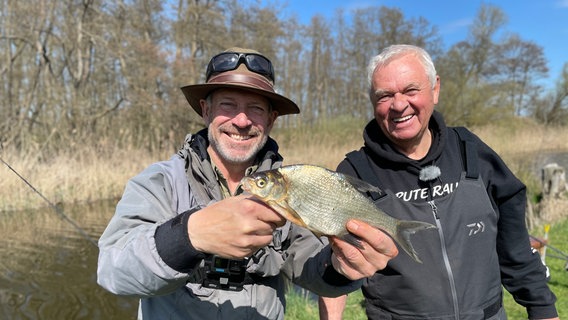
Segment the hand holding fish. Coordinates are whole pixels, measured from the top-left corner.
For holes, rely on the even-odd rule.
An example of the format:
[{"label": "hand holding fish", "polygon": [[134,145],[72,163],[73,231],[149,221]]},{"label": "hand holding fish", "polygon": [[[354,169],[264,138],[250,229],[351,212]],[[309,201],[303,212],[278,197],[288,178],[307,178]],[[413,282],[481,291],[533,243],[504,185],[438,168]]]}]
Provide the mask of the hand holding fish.
[{"label": "hand holding fish", "polygon": [[385,268],[389,260],[397,256],[398,250],[394,242],[388,235],[364,222],[356,220],[349,220],[346,226],[348,231],[359,238],[360,249],[336,237],[329,237],[330,243],[333,249],[332,260],[333,267],[340,273],[352,280],[355,280],[371,276],[376,272]]},{"label": "hand holding fish", "polygon": [[222,200],[192,214],[188,222],[188,233],[192,244],[197,250],[218,255],[225,258],[239,259],[250,255],[271,242],[273,233],[276,228],[285,224],[286,220],[264,204],[250,199],[250,196],[241,195]]},{"label": "hand holding fish", "polygon": [[[397,250],[393,240],[417,262],[421,262],[410,240],[410,236],[419,231],[436,228],[434,225],[420,221],[399,220],[390,216],[375,205],[364,193],[369,192],[383,194],[382,190],[361,180],[314,165],[289,165],[278,169],[255,173],[246,177],[241,181],[243,189],[268,205],[288,220],[311,231],[317,236],[327,236],[332,238],[335,249],[334,267],[340,272],[355,278],[357,273],[369,275],[378,269],[383,268],[389,260],[396,256]],[[352,244],[351,246],[336,239],[341,239]],[[353,225],[354,219],[360,222]]]}]

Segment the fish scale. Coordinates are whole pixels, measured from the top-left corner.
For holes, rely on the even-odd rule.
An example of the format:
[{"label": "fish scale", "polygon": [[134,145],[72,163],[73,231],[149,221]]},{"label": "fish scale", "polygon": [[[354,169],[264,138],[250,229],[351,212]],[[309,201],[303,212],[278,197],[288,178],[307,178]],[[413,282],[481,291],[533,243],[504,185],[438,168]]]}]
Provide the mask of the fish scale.
[{"label": "fish scale", "polygon": [[[283,167],[280,172],[288,177],[289,186],[288,191],[288,204],[298,212],[305,212],[300,216],[308,226],[313,226],[313,232],[319,235],[331,235],[342,236],[348,233],[344,226],[353,216],[378,228],[385,229],[392,233],[395,229],[396,220],[386,215],[377,215],[377,208],[360,192],[347,182],[324,170],[319,170],[319,167],[309,167],[305,170],[298,170],[302,167]],[[339,197],[340,193],[346,197]]]},{"label": "fish scale", "polygon": [[361,180],[335,172],[319,166],[309,165],[290,165],[276,169],[254,173],[242,179],[243,189],[265,203],[287,219],[294,223],[307,228],[318,236],[337,236],[357,246],[359,242],[346,230],[346,223],[352,219],[357,219],[386,232],[417,262],[421,262],[410,241],[410,235],[420,230],[437,228],[433,225],[425,222],[401,220],[393,218],[384,212],[365,196],[363,192],[372,191],[382,193],[379,189]]}]

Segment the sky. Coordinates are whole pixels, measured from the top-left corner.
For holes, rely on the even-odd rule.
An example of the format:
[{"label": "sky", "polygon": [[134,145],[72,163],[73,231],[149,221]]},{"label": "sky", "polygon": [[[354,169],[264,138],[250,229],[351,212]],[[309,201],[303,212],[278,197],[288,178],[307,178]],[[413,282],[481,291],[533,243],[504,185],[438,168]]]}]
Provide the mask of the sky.
[{"label": "sky", "polygon": [[502,29],[503,31],[518,34],[524,41],[532,41],[543,48],[545,57],[548,61],[549,73],[548,86],[552,86],[560,75],[563,65],[568,62],[568,0],[492,0],[487,1],[471,0],[461,1],[453,0],[311,0],[282,0],[283,13],[292,16],[296,16],[302,24],[309,24],[312,16],[320,15],[330,21],[339,8],[348,16],[352,9],[383,6],[401,9],[405,19],[423,17],[432,25],[436,26],[447,48],[456,43],[466,39],[468,29],[478,12],[481,5],[486,4],[497,6],[504,12],[508,20]]}]

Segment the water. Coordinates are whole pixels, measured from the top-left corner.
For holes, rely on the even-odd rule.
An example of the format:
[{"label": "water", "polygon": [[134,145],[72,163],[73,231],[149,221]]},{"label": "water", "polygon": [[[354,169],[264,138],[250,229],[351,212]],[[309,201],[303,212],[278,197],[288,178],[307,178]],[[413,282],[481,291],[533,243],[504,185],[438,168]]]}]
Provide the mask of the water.
[{"label": "water", "polygon": [[[96,270],[98,249],[69,223],[65,221],[51,208],[32,211],[0,213],[0,291],[0,319],[87,319],[91,320],[104,319],[136,319],[138,300],[133,298],[119,297],[107,292],[96,284]],[[115,201],[106,201],[90,205],[62,207],[62,211],[80,226],[92,239],[98,239],[114,212]],[[554,161],[568,170],[568,155],[564,153],[531,156],[535,174],[539,174],[543,165]]]},{"label": "water", "polygon": [[[48,208],[35,211],[0,213],[0,231],[2,235],[0,239],[0,319],[136,319],[137,299],[116,296],[99,287],[96,282],[96,271],[98,248],[77,231],[73,226],[61,219],[53,209]],[[85,230],[90,237],[98,239],[114,211],[114,202],[108,201],[86,206],[63,207],[63,212]]]}]

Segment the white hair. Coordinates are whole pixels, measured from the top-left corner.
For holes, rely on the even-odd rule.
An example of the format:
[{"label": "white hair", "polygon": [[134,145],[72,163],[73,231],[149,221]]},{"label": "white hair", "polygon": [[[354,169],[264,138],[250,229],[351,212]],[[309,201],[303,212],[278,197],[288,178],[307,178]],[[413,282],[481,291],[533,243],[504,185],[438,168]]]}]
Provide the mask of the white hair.
[{"label": "white hair", "polygon": [[376,69],[385,65],[394,59],[405,55],[412,54],[419,58],[419,60],[423,66],[433,89],[436,84],[436,79],[437,73],[433,62],[429,54],[423,49],[414,45],[398,44],[389,46],[382,51],[382,52],[370,59],[367,69],[367,74],[369,89],[369,93],[372,98],[374,91],[372,84],[373,75]]}]

